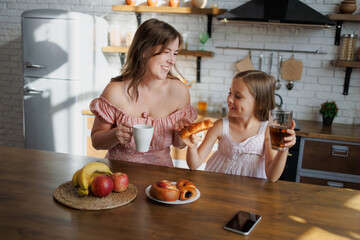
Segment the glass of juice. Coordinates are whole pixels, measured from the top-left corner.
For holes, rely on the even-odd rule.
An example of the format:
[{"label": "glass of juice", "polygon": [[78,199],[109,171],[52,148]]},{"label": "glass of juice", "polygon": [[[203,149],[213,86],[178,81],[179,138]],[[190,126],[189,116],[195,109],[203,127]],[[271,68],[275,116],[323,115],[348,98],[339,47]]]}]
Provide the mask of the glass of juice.
[{"label": "glass of juice", "polygon": [[269,125],[270,133],[271,145],[272,149],[273,149],[281,151],[288,149],[285,146],[284,137],[290,136],[289,135],[286,130],[292,127],[292,116],[293,112],[288,110],[270,110],[269,113]]}]

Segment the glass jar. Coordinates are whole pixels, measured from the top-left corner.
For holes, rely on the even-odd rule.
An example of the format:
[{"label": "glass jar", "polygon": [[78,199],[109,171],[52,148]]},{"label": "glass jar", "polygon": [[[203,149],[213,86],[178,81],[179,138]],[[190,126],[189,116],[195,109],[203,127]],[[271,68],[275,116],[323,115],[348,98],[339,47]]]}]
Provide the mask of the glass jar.
[{"label": "glass jar", "polygon": [[350,61],[354,61],[355,54],[356,42],[357,35],[355,34],[345,34],[342,39],[340,53],[340,59],[338,60]]}]

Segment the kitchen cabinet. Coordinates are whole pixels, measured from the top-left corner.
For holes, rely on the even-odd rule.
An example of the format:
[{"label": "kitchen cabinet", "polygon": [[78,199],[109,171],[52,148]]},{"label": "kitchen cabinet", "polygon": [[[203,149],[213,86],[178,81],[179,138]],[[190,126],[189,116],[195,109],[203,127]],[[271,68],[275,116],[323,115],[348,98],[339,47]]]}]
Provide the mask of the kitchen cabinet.
[{"label": "kitchen cabinet", "polygon": [[360,189],[360,143],[354,142],[331,140],[303,137],[305,138],[301,138],[300,146],[300,150],[296,181],[298,182],[332,186],[335,187],[343,187]]},{"label": "kitchen cabinet", "polygon": [[83,127],[84,125],[83,134],[83,147],[84,145],[83,151],[83,155],[88,156],[96,157],[100,158],[104,158],[107,152],[107,150],[97,150],[92,146],[91,137],[91,130],[94,123],[95,118],[93,114],[88,110],[84,110],[82,111],[83,117]]}]

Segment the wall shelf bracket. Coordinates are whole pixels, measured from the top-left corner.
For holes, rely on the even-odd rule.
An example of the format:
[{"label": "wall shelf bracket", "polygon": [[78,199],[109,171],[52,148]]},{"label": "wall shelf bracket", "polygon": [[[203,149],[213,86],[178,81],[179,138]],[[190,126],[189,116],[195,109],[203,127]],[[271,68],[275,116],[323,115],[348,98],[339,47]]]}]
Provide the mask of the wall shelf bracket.
[{"label": "wall shelf bracket", "polygon": [[196,83],[200,83],[200,77],[201,69],[200,71],[201,67],[201,57],[199,56],[197,56],[197,78]]},{"label": "wall shelf bracket", "polygon": [[210,38],[211,38],[212,28],[212,19],[213,15],[212,14],[208,14],[207,17],[208,18],[207,25],[207,30],[209,37]]},{"label": "wall shelf bracket", "polygon": [[140,12],[135,12],[136,17],[138,26],[142,25],[141,24],[141,18],[142,16]]},{"label": "wall shelf bracket", "polygon": [[336,21],[336,29],[335,36],[335,40],[334,44],[337,45],[341,44],[340,43],[341,34],[342,26],[342,21]]},{"label": "wall shelf bracket", "polygon": [[122,67],[124,65],[125,59],[125,53],[119,53],[120,60]]},{"label": "wall shelf bracket", "polygon": [[350,80],[351,73],[352,71],[352,67],[347,67],[346,69],[345,78],[344,82],[343,95],[348,95],[348,92]]}]

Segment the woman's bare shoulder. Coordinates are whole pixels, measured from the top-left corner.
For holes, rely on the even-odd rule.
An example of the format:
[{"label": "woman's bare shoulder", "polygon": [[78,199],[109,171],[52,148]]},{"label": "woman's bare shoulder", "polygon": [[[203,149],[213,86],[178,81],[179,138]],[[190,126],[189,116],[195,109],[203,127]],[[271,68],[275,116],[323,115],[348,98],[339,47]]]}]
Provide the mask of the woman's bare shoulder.
[{"label": "woman's bare shoulder", "polygon": [[116,105],[124,96],[125,98],[124,93],[126,93],[125,85],[124,82],[115,81],[113,82],[108,83],[101,95],[102,96],[112,103]]},{"label": "woman's bare shoulder", "polygon": [[190,104],[190,93],[188,87],[181,81],[177,79],[172,79],[170,83],[170,87],[169,92],[172,97],[177,101],[178,101],[179,108],[185,107],[186,105]]}]

